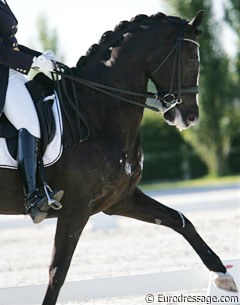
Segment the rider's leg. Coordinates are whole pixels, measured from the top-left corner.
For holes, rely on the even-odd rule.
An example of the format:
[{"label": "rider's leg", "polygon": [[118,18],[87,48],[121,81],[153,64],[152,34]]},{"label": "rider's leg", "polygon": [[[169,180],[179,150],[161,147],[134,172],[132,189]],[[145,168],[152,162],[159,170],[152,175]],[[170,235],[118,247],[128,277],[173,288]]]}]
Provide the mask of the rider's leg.
[{"label": "rider's leg", "polygon": [[46,196],[40,196],[37,191],[36,174],[37,171],[38,159],[39,139],[33,136],[25,129],[21,128],[18,134],[18,168],[22,178],[24,187],[25,195],[25,205],[27,212],[32,218],[34,223],[38,223],[47,217],[47,212],[42,212],[37,208],[48,204],[48,200]]},{"label": "rider's leg", "polygon": [[[37,169],[39,164],[39,160],[40,140],[32,135],[25,129],[21,128],[18,133],[18,168],[22,178],[25,192],[25,206],[27,211],[30,215],[34,223],[38,223],[45,219],[50,206],[49,198],[47,198],[46,193],[42,192],[38,189],[37,178]],[[64,191],[54,191],[52,195],[54,199],[51,200],[51,202],[55,207],[59,207],[61,205],[55,200],[61,200]]]},{"label": "rider's leg", "polygon": [[[45,207],[46,205],[49,209],[47,197],[42,195],[40,196],[37,191],[36,174],[39,155],[39,148],[40,128],[36,111],[31,98],[25,86],[27,79],[21,74],[10,69],[10,74],[8,88],[6,98],[6,102],[3,111],[11,123],[19,130],[18,153],[18,158],[19,170],[23,180],[25,191],[25,204],[27,211],[32,217],[34,222],[38,223],[44,219],[47,215]],[[60,194],[63,194],[62,190]]]},{"label": "rider's leg", "polygon": [[28,80],[24,75],[14,70],[10,69],[10,72],[8,86],[5,105],[3,111],[8,119],[14,126],[18,130],[24,128],[30,132],[34,137],[39,138],[41,137],[40,131],[40,127],[36,110],[30,95],[25,85]]}]

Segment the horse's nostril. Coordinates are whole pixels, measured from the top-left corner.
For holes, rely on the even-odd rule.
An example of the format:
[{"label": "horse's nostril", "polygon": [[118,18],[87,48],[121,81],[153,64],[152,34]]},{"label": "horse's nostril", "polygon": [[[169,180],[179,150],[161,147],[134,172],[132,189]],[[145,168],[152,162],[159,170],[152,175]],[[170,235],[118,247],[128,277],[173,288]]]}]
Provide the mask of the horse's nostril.
[{"label": "horse's nostril", "polygon": [[191,122],[196,122],[197,120],[197,119],[196,115],[192,114],[191,114],[189,115],[188,116],[188,121]]}]

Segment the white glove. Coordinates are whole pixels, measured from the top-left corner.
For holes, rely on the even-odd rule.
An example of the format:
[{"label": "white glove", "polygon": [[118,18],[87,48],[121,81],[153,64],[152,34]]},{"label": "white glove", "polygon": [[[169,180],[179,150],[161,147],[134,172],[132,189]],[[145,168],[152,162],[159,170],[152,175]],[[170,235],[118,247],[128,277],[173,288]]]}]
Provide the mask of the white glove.
[{"label": "white glove", "polygon": [[46,50],[42,55],[46,57],[48,59],[52,60],[53,61],[57,61],[54,53],[52,50]]},{"label": "white glove", "polygon": [[33,60],[32,68],[40,71],[46,75],[47,76],[51,78],[51,72],[54,72],[54,67],[53,63],[50,59],[46,58],[46,56],[42,54],[43,55],[37,56],[39,57],[34,57]]}]

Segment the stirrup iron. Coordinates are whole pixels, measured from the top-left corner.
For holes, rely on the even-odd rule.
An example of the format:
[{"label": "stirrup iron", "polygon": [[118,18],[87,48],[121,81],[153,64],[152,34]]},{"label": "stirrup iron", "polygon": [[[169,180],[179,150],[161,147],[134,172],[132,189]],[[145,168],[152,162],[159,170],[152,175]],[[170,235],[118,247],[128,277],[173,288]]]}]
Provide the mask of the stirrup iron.
[{"label": "stirrup iron", "polygon": [[52,209],[57,210],[61,209],[62,208],[62,204],[59,202],[50,197],[49,192],[52,192],[52,190],[50,186],[45,183],[44,182],[44,187],[43,185],[44,191],[48,200],[48,204]]}]

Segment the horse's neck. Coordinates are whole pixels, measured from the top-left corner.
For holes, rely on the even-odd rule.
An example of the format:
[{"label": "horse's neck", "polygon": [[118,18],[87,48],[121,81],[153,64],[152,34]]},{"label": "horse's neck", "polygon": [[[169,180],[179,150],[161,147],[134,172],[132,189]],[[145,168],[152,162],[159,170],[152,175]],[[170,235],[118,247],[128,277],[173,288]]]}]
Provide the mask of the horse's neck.
[{"label": "horse's neck", "polygon": [[[128,59],[124,60],[125,59],[122,57],[114,62],[110,62],[110,61],[100,65],[93,71],[88,70],[83,78],[89,79],[95,82],[103,84],[114,88],[118,88],[130,91],[139,92],[146,92],[147,86],[147,79],[144,75],[143,68]],[[139,130],[143,112],[143,108],[129,104],[129,103],[120,100],[116,97],[110,97],[106,94],[100,94],[96,91],[93,98],[89,102],[89,96],[92,96],[91,91],[87,90],[86,89],[84,97],[86,106],[90,109],[89,115],[93,115],[93,119],[97,124],[96,119],[100,124],[103,122],[109,122],[109,128],[114,125],[115,126],[119,121],[119,125],[124,123],[130,121],[137,130],[138,128]],[[144,104],[144,99],[126,95],[122,95],[116,92],[116,96],[121,96]],[[119,132],[121,132],[121,128],[119,128]],[[129,126],[129,128],[133,126]]]},{"label": "horse's neck", "polygon": [[[116,141],[117,146],[119,142],[123,146],[129,146],[131,142],[133,143],[138,138],[143,112],[143,108],[120,100],[116,97],[110,97],[110,96],[88,88],[82,88],[80,99],[82,100],[83,110],[86,114],[86,118],[92,123],[94,132],[108,137]],[[138,62],[134,61],[134,58],[129,58],[128,53],[122,52],[119,56],[113,57],[107,62],[102,62],[98,61],[94,63],[94,58],[87,63],[83,68],[79,70],[79,77],[112,87],[137,92],[146,92],[147,86],[147,79],[144,73],[144,68]],[[143,104],[145,101],[144,99],[122,94],[116,93],[116,95],[136,101]]]}]

